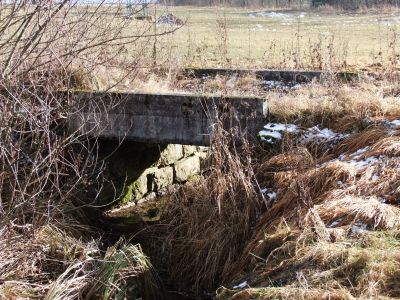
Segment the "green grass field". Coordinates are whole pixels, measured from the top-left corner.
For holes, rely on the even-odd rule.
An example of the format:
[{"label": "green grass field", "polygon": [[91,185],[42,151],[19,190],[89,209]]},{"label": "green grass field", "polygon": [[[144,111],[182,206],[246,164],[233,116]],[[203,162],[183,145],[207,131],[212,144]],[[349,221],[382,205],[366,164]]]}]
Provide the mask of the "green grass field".
[{"label": "green grass field", "polygon": [[[171,13],[185,21],[185,25],[173,34],[158,39],[159,51],[178,61],[182,62],[186,65],[201,66],[219,66],[223,65],[255,67],[328,68],[342,68],[346,69],[357,68],[375,65],[390,65],[394,67],[397,63],[399,50],[398,39],[400,24],[400,16],[394,12],[387,12],[379,14],[372,12],[359,13],[294,11],[271,11],[228,8],[170,7],[157,7],[157,15]],[[172,25],[158,24],[158,31],[168,29]]]}]

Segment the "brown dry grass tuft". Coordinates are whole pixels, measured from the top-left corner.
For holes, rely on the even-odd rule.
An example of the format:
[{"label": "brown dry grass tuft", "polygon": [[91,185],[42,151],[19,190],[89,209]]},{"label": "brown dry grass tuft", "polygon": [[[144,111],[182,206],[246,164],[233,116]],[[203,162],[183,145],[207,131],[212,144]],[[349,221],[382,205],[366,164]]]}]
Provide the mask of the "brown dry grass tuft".
[{"label": "brown dry grass tuft", "polygon": [[332,162],[320,168],[310,169],[304,169],[300,168],[298,172],[279,172],[274,175],[274,186],[278,194],[279,200],[270,210],[263,215],[257,226],[262,226],[272,220],[276,220],[281,216],[292,218],[296,214],[295,209],[301,210],[313,207],[313,205],[322,201],[327,193],[337,188],[339,182],[345,182],[354,178],[355,174],[355,169],[346,163],[338,162]]},{"label": "brown dry grass tuft", "polygon": [[[7,299],[18,299],[23,298],[38,299],[75,299],[81,294],[81,290],[90,282],[92,266],[91,260],[101,254],[95,240],[82,241],[53,226],[48,225],[37,229],[27,226],[23,228],[19,227],[12,231],[5,230],[0,233],[0,298]],[[56,291],[57,287],[62,289]],[[52,297],[48,298],[51,293]]]},{"label": "brown dry grass tuft", "polygon": [[372,145],[384,137],[386,133],[385,129],[381,129],[377,128],[379,129],[374,129],[361,132],[353,135],[343,142],[334,148],[331,153],[337,156],[341,154],[350,154],[354,153],[358,150]]},{"label": "brown dry grass tuft", "polygon": [[336,226],[357,223],[362,223],[367,225],[374,229],[392,229],[397,228],[400,224],[400,208],[392,205],[383,203],[377,199],[372,197],[370,198],[364,198],[348,196],[341,199],[327,200],[322,204],[316,206],[316,210],[324,221],[327,223],[333,220],[340,220]]}]

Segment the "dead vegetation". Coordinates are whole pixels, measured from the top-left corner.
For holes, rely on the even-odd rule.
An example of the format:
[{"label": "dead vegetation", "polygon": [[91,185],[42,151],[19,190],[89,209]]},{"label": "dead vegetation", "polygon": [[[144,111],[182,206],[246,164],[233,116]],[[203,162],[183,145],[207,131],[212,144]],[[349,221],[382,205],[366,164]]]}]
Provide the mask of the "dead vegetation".
[{"label": "dead vegetation", "polygon": [[[93,227],[96,216],[87,213],[95,211],[95,196],[88,202],[82,190],[95,182],[101,190],[102,177],[95,150],[84,136],[65,132],[65,120],[68,108],[66,99],[59,99],[55,91],[62,87],[156,91],[160,90],[262,96],[268,100],[270,118],[285,123],[295,122],[301,129],[326,126],[343,135],[339,140],[306,141],[288,133],[281,142],[273,146],[250,148],[245,142],[239,150],[232,143],[233,132],[218,131],[213,142],[209,167],[202,177],[188,183],[173,195],[160,222],[146,230],[146,249],[157,269],[179,291],[198,296],[217,288],[216,299],[344,299],[363,298],[384,299],[400,297],[400,231],[400,174],[400,128],[387,124],[400,117],[399,90],[395,74],[385,74],[375,80],[365,77],[358,82],[341,83],[336,81],[314,82],[295,88],[264,88],[253,75],[199,79],[181,78],[176,67],[161,75],[146,71],[136,72],[137,60],[125,64],[129,54],[123,44],[136,42],[139,36],[122,32],[126,19],[119,18],[113,24],[90,11],[84,11],[80,18],[67,23],[64,17],[76,9],[63,0],[60,6],[35,6],[28,9],[17,3],[7,7],[11,10],[0,23],[3,53],[0,60],[2,68],[0,106],[1,143],[0,154],[0,299],[119,299],[133,297],[160,299],[162,291],[158,275],[139,245],[124,240],[104,245],[104,237]],[[104,78],[86,77],[93,70],[103,74]],[[145,51],[145,47],[139,46],[133,53],[139,58]],[[76,65],[84,68],[85,72],[76,71]],[[103,28],[107,35],[93,29]]]},{"label": "dead vegetation", "polygon": [[[349,92],[333,101],[344,104],[339,110],[334,105],[321,106],[316,95],[314,105],[310,102],[295,116],[283,109],[275,116],[279,120],[297,120],[298,131],[284,135],[281,141],[263,150],[256,148],[252,156],[232,155],[226,147],[227,141],[220,136],[213,148],[211,169],[201,178],[182,187],[171,199],[159,227],[146,236],[158,247],[154,259],[179,291],[201,293],[205,290],[223,285],[217,290],[216,299],[386,299],[399,296],[399,286],[396,282],[400,253],[398,233],[400,223],[399,204],[400,194],[398,169],[400,164],[399,146],[398,108],[390,103],[399,99],[384,99],[378,103],[371,102],[354,99],[360,95]],[[338,133],[319,138],[322,132],[312,125],[331,124]],[[293,99],[304,91],[281,96]],[[359,115],[356,108],[361,106],[365,108],[366,114]],[[242,193],[252,186],[251,193]],[[251,169],[255,170],[255,178],[251,176]],[[306,113],[311,106],[317,109]],[[353,89],[362,88],[355,83]],[[324,104],[330,101],[323,99]]]},{"label": "dead vegetation", "polygon": [[248,144],[243,144],[241,154],[231,149],[232,133],[225,132],[220,125],[216,127],[217,132],[213,140],[209,159],[210,167],[205,177],[197,179],[185,185],[171,197],[161,221],[162,226],[149,229],[145,234],[146,239],[152,241],[156,240],[156,249],[152,249],[152,259],[162,268],[166,268],[169,279],[179,291],[198,295],[215,287],[216,282],[224,281],[231,268],[251,234],[251,229],[261,208],[261,201],[253,184],[254,180]]},{"label": "dead vegetation", "polygon": [[[146,289],[150,297],[157,298],[148,287],[151,282],[154,288],[158,283],[146,258],[139,247],[122,242],[112,247],[105,246],[102,235],[92,227],[99,224],[97,219],[96,196],[88,197],[87,188],[96,184],[99,190],[102,185],[102,162],[98,162],[96,141],[90,142],[87,136],[67,130],[67,118],[71,110],[69,99],[58,91],[78,85],[77,69],[82,68],[89,74],[96,66],[106,64],[119,67],[123,72],[119,80],[128,74],[133,75],[135,60],[127,61],[121,53],[125,45],[145,36],[146,28],[128,33],[122,31],[127,20],[118,16],[123,7],[115,7],[114,14],[102,14],[103,6],[81,6],[75,1],[40,1],[33,3],[14,1],[0,4],[1,15],[0,26],[0,72],[0,137],[0,299],[83,299],[87,294],[106,299],[121,297],[125,293],[141,293],[141,289]],[[127,281],[140,283],[127,288]]]},{"label": "dead vegetation", "polygon": [[[258,177],[262,186],[268,187],[277,192],[276,199],[272,207],[265,212],[257,223],[252,240],[236,264],[230,279],[234,282],[247,282],[243,290],[221,288],[217,293],[217,299],[348,299],[361,298],[386,299],[399,297],[400,285],[396,282],[400,253],[398,231],[400,223],[398,201],[400,199],[398,171],[400,160],[397,144],[399,130],[377,129],[373,127],[340,142],[333,151],[314,158],[322,163],[310,164],[311,160],[298,160],[298,152],[293,150],[267,159],[258,169]],[[278,162],[281,158],[290,162],[283,170]]]}]

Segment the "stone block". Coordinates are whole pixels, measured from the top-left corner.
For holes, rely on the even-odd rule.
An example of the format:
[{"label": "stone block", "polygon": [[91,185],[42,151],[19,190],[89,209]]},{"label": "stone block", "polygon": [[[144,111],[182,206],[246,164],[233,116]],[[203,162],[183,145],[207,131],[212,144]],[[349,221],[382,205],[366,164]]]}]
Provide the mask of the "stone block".
[{"label": "stone block", "polygon": [[182,182],[186,181],[191,177],[200,173],[200,158],[196,155],[194,155],[187,158],[185,158],[176,163],[174,167],[175,169],[175,180],[178,182]]},{"label": "stone block", "polygon": [[146,169],[142,174],[127,187],[127,191],[124,196],[122,200],[122,203],[126,203],[130,201],[139,199],[146,195],[149,191],[149,186],[148,179],[149,175],[150,177],[157,172],[158,168],[154,167],[152,168]]},{"label": "stone block", "polygon": [[197,146],[196,148],[196,152],[199,152],[208,153],[208,152],[210,148],[205,146]]},{"label": "stone block", "polygon": [[196,152],[195,151],[195,155],[199,157],[200,161],[200,166],[201,170],[203,170],[211,166],[209,160],[207,160],[209,152],[209,148],[207,147],[196,147],[198,148]]},{"label": "stone block", "polygon": [[167,167],[158,169],[153,173],[148,175],[148,180],[150,180],[151,191],[158,191],[169,186],[173,184],[173,180],[174,176],[173,167]]},{"label": "stone block", "polygon": [[184,157],[188,157],[195,153],[197,149],[196,148],[198,147],[189,145],[183,145],[183,153]]},{"label": "stone block", "polygon": [[167,166],[173,164],[183,157],[183,149],[182,145],[174,144],[169,144],[160,154],[160,158],[158,162],[156,163],[160,166]]}]

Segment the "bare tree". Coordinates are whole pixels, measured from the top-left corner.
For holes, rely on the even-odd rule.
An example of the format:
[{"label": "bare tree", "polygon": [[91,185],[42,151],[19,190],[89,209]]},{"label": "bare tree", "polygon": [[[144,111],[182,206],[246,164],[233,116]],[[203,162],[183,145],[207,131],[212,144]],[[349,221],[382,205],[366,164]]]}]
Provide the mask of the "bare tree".
[{"label": "bare tree", "polygon": [[[59,91],[79,86],[85,76],[99,66],[104,66],[109,69],[119,67],[121,80],[127,76],[133,76],[141,63],[146,63],[147,48],[154,35],[152,22],[135,20],[126,17],[126,7],[122,5],[106,5],[102,2],[97,5],[85,5],[75,1],[64,0],[56,3],[52,1],[20,1],[0,3],[0,179],[0,235],[14,237],[13,232],[31,228],[27,240],[29,244],[35,230],[45,224],[54,223],[72,230],[74,221],[85,213],[82,207],[95,204],[96,194],[90,199],[85,199],[82,190],[95,182],[101,189],[102,177],[102,164],[97,160],[96,143],[79,132],[69,132],[67,126],[67,117],[71,110],[67,93]],[[4,277],[2,273],[8,264],[0,264],[0,286],[8,280],[18,280],[20,286],[26,282],[38,286],[46,286],[46,282],[41,274],[35,282],[35,277],[28,274],[26,279],[18,276],[16,271]],[[18,260],[30,255],[19,253],[25,248],[21,246],[13,255]],[[111,103],[99,103],[99,108],[106,110]],[[41,288],[38,293],[45,293],[47,289]],[[0,246],[0,257],[5,253]],[[156,34],[168,34],[167,30]],[[2,245],[9,243],[2,240]]]}]

